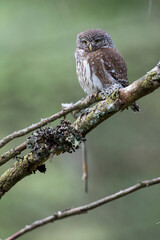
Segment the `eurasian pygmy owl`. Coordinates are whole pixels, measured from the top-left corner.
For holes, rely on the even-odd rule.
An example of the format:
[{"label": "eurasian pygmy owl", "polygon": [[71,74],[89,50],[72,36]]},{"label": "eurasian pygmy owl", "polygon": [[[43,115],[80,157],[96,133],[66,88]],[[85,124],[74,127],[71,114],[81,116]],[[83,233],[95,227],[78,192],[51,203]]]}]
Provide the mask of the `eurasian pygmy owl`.
[{"label": "eurasian pygmy owl", "polygon": [[[95,93],[102,91],[109,93],[113,92],[114,89],[118,88],[122,88],[128,86],[129,84],[127,76],[127,67],[124,59],[120,53],[118,52],[113,43],[112,39],[109,34],[105,31],[101,29],[91,29],[81,33],[77,35],[76,49],[75,53],[76,65],[76,70],[79,82],[84,91],[88,94]],[[139,111],[139,106],[135,103],[130,106],[134,112]]]}]

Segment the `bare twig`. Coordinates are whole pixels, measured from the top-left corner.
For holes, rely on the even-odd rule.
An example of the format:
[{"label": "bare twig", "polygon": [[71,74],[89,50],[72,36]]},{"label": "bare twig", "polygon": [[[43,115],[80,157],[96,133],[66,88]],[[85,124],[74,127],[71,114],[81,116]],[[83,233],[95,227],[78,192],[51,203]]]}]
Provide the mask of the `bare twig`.
[{"label": "bare twig", "polygon": [[5,239],[8,240],[12,240],[16,239],[25,234],[28,232],[32,231],[35,229],[45,225],[49,223],[52,223],[56,221],[76,215],[78,215],[86,213],[89,211],[107,203],[117,199],[123,197],[136,191],[140,189],[154,185],[160,183],[160,177],[157,178],[140,182],[130,187],[120,191],[116,193],[103,198],[89,204],[74,208],[60,211],[57,212],[52,215],[40,220],[37,220],[31,224],[26,226],[25,227],[14,234],[7,238]]},{"label": "bare twig", "polygon": [[[82,179],[84,182],[84,192],[87,193],[88,193],[88,170],[87,155],[87,149],[86,142],[82,142],[81,144],[82,148],[82,166],[83,172]],[[78,115],[79,111],[73,111],[72,114],[75,119],[79,118],[78,117]],[[62,106],[63,108],[63,105]]]},{"label": "bare twig", "polygon": [[84,190],[86,194],[88,191],[88,170],[87,155],[87,149],[86,142],[82,142],[82,158],[83,170],[83,174],[82,178],[84,182]]}]

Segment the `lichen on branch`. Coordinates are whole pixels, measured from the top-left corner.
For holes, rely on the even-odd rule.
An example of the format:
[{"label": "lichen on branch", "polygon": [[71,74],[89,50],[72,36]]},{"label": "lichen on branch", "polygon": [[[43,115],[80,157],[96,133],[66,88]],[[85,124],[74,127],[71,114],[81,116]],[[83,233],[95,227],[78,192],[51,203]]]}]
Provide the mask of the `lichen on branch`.
[{"label": "lichen on branch", "polygon": [[[34,171],[44,162],[52,155],[61,153],[66,152],[74,151],[80,143],[82,141],[84,141],[84,136],[92,130],[99,124],[119,111],[123,110],[132,104],[132,103],[155,90],[160,87],[160,62],[154,69],[153,69],[145,75],[127,87],[122,89],[117,90],[109,96],[104,96],[100,93],[95,96],[89,96],[81,101],[79,101],[68,109],[58,113],[49,118],[42,123],[43,125],[54,119],[61,117],[75,109],[82,109],[89,106],[95,102],[100,101],[92,107],[87,110],[72,124],[62,121],[60,125],[53,129],[49,128],[40,129],[30,137],[27,141],[28,146],[31,152],[27,155],[19,162],[17,162],[0,177],[0,198],[12,187],[19,181],[26,176],[30,174]],[[21,134],[23,134],[28,131],[25,129],[17,133],[9,136],[1,141],[2,145]],[[39,122],[34,128],[34,129],[42,125]],[[25,142],[22,147],[25,148]],[[11,154],[13,157],[13,153],[11,150]],[[6,158],[9,158],[8,154]],[[19,147],[17,150],[19,151]]]},{"label": "lichen on branch", "polygon": [[12,187],[20,180],[38,170],[41,172],[45,172],[45,167],[43,163],[52,155],[67,152],[71,153],[80,147],[81,142],[86,140],[83,136],[79,131],[72,127],[70,122],[66,120],[61,120],[60,124],[55,127],[49,127],[41,128],[36,131],[27,139],[26,143],[27,149],[29,147],[30,153],[24,157],[20,158],[14,163],[12,167],[7,170],[0,178],[0,198]]},{"label": "lichen on branch", "polygon": [[49,127],[41,128],[34,132],[27,140],[27,148],[30,148],[35,157],[38,159],[47,153],[47,155],[53,153],[54,151],[57,155],[60,151],[62,153],[67,152],[71,153],[80,147],[81,142],[86,140],[85,139],[79,131],[72,127],[70,122],[67,120],[61,120],[59,125],[55,127]]}]

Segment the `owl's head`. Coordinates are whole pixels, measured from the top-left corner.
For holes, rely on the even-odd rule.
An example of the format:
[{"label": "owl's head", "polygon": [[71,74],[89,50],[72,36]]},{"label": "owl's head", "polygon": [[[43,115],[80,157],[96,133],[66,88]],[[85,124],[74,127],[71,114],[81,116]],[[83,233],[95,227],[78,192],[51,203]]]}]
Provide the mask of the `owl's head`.
[{"label": "owl's head", "polygon": [[96,51],[97,49],[104,48],[114,48],[114,45],[112,39],[108,33],[102,29],[89,29],[89,30],[82,32],[81,33],[77,35],[77,39],[76,46],[78,48],[83,49],[88,52]]}]

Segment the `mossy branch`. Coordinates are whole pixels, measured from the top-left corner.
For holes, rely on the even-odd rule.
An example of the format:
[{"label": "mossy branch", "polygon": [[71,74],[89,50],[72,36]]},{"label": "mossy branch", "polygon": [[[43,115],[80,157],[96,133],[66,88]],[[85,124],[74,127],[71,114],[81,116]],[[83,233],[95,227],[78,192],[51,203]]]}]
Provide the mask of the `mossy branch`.
[{"label": "mossy branch", "polygon": [[64,109],[57,113],[41,120],[41,121],[31,125],[25,128],[14,132],[0,140],[0,148],[1,148],[14,139],[19,137],[24,136],[31,132],[35,131],[35,130],[48,124],[58,119],[63,117],[72,112],[76,110],[80,110],[90,106],[92,104],[98,101],[101,101],[105,97],[100,95],[96,97],[92,97],[92,95],[90,96],[88,96],[80,100],[74,104],[73,103],[69,104],[66,105],[70,107],[65,107]]},{"label": "mossy branch", "polygon": [[[96,96],[91,95],[87,96],[74,104],[73,103],[67,104],[62,104],[63,108],[64,109],[57,113],[48,117],[49,118],[42,119],[41,121],[34,124],[18,131],[16,131],[5,137],[1,140],[0,141],[0,148],[1,148],[11,141],[22,136],[24,136],[33,131],[37,130],[37,129],[46,125],[58,119],[59,118],[65,117],[68,114],[74,111],[79,111],[88,107],[94,103],[98,102],[99,101],[104,100],[105,96],[102,94],[94,95]],[[26,141],[18,146],[9,150],[0,156],[0,166],[4,164],[12,158],[16,157],[18,155],[27,148],[26,143]]]},{"label": "mossy branch", "polygon": [[[123,89],[117,90],[113,92],[111,96],[105,96],[101,92],[99,95],[89,99],[86,105],[84,103],[83,108],[88,106],[92,103],[101,99],[102,101],[97,103],[96,105],[88,109],[73,123],[71,127],[73,131],[77,131],[78,136],[75,140],[81,142],[81,137],[83,137],[92,130],[98,125],[105,120],[110,117],[117,112],[126,108],[132,103],[155,90],[160,87],[160,62],[158,65],[144,76],[133,83],[129,86]],[[65,151],[60,145],[60,140],[58,145],[53,143],[53,147],[49,148],[46,142],[41,149],[42,153],[40,150],[38,158],[33,150],[29,154],[25,156],[23,160],[18,161],[0,177],[0,198],[19,181],[26,176],[31,174],[40,165],[48,159],[51,155],[58,154]],[[78,108],[72,108],[72,111],[76,109]],[[62,114],[62,116],[65,115],[61,113],[58,117]],[[69,109],[65,111],[70,111]],[[73,138],[75,136],[73,133]],[[71,148],[73,147],[71,144]]]}]

